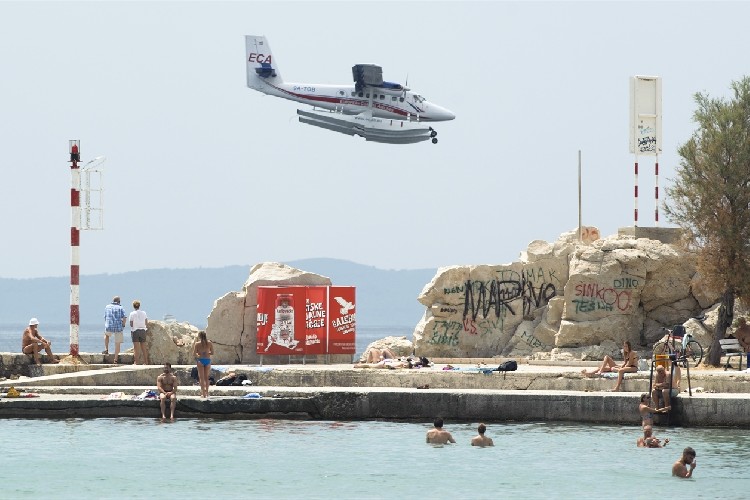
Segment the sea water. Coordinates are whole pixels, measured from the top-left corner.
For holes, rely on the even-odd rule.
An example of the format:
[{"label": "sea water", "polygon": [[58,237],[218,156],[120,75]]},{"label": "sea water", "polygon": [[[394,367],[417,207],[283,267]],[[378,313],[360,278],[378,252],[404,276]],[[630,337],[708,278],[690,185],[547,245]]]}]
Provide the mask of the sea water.
[{"label": "sea water", "polygon": [[[425,434],[432,424],[425,422],[360,421],[356,422],[260,419],[246,420],[179,419],[170,424],[144,418],[39,420],[0,419],[0,469],[3,479],[0,489],[1,498],[169,498],[192,499],[223,498],[323,499],[352,498],[488,499],[509,498],[594,498],[624,496],[631,498],[745,498],[750,484],[750,438],[746,430],[657,428],[656,436],[671,439],[666,449],[638,449],[635,443],[641,432],[639,427],[536,423],[489,423],[487,435],[494,439],[495,447],[479,448],[469,446],[477,424],[445,422],[458,444],[439,446],[425,444]],[[671,478],[671,468],[686,445],[697,450],[697,466],[692,479]]]},{"label": "sea water", "polygon": [[[356,344],[356,357],[363,353],[369,343],[388,336],[404,336],[411,339],[414,326],[362,326],[357,328],[355,340]],[[101,353],[104,349],[104,342],[103,337],[104,329],[103,324],[93,324],[79,325],[79,352],[86,353]],[[42,336],[52,342],[53,352],[58,353],[69,353],[70,339],[70,326],[66,324],[46,324],[42,322],[39,327],[39,331]],[[26,325],[22,324],[12,324],[2,323],[0,327],[0,352],[20,352],[22,335]],[[122,347],[122,351],[133,347],[130,335],[130,328],[126,327]],[[110,339],[110,352],[114,352],[113,339]]]}]

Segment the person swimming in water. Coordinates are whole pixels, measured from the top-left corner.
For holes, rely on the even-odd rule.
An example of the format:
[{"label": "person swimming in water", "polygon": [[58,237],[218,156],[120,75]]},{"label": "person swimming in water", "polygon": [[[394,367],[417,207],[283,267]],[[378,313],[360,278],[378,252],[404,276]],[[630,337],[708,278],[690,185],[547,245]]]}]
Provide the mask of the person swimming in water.
[{"label": "person swimming in water", "polygon": [[213,353],[213,346],[212,342],[208,340],[205,331],[200,331],[196,340],[193,345],[193,353],[196,360],[200,386],[201,388],[201,397],[208,398],[208,394],[210,382],[209,379],[211,367],[211,357]]},{"label": "person swimming in water", "polygon": [[439,417],[434,420],[434,427],[426,432],[426,443],[431,444],[439,444],[456,443],[455,439],[452,437],[451,433],[443,429],[444,420]]}]

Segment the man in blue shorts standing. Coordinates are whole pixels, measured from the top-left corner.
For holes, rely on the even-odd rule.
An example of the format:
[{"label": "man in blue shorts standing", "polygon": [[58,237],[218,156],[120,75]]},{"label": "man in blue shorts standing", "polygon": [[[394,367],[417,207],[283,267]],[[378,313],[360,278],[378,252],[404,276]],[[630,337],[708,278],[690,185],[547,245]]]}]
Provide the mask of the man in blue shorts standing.
[{"label": "man in blue shorts standing", "polygon": [[102,354],[109,355],[109,344],[110,336],[114,336],[115,351],[113,361],[116,365],[118,361],[121,343],[123,342],[123,331],[126,321],[126,316],[124,310],[120,304],[120,296],[115,296],[110,304],[106,305],[104,314],[105,324],[104,340],[105,348]]}]

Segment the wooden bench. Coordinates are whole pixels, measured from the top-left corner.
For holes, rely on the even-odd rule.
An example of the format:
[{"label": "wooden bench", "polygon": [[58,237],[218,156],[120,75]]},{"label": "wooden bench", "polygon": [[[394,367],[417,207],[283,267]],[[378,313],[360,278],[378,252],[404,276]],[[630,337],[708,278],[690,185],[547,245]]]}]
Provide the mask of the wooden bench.
[{"label": "wooden bench", "polygon": [[741,370],[743,356],[745,355],[745,349],[741,345],[737,339],[721,339],[720,342],[721,347],[723,356],[726,356],[727,360],[724,369],[726,370],[731,367],[730,361],[733,356],[739,356],[739,363],[738,370],[742,371]]}]

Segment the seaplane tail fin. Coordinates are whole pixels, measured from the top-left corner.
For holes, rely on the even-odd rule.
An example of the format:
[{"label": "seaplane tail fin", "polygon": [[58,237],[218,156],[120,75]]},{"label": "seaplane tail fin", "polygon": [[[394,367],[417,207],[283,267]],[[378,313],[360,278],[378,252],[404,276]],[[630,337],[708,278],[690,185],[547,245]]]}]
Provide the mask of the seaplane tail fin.
[{"label": "seaplane tail fin", "polygon": [[259,90],[266,90],[265,82],[276,85],[283,82],[282,78],[275,59],[272,54],[271,49],[265,36],[246,35],[246,56],[247,78],[247,87]]}]

